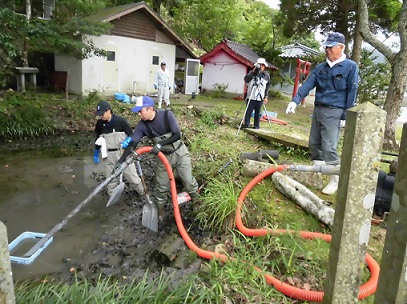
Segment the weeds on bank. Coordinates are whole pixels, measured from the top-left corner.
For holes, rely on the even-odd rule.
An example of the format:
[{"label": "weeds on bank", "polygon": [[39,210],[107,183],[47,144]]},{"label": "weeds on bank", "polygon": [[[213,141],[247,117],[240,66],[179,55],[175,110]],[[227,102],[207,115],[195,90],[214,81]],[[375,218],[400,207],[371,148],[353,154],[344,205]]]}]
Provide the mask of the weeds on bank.
[{"label": "weeds on bank", "polygon": [[196,219],[202,227],[207,227],[213,231],[219,233],[221,233],[229,229],[234,227],[235,211],[236,211],[238,192],[239,190],[234,183],[232,178],[229,176],[222,180],[214,179],[208,183],[208,187],[203,194],[203,199],[204,203],[198,208],[198,212],[196,216]]},{"label": "weeds on bank", "polygon": [[2,117],[2,121],[0,125],[0,137],[4,139],[22,139],[26,138],[46,136],[54,134],[56,131],[70,127],[76,129],[74,126],[80,124],[89,125],[93,123],[94,112],[93,109],[100,99],[97,93],[91,93],[88,97],[84,99],[66,102],[60,96],[51,94],[40,94],[7,92],[2,96],[3,100],[0,104],[0,113]]},{"label": "weeds on bank", "polygon": [[53,134],[56,129],[54,123],[46,114],[42,109],[44,106],[43,102],[37,100],[33,101],[32,98],[28,98],[21,94],[15,94],[9,95],[0,103],[0,113],[2,117],[2,121],[0,127],[0,137],[6,139],[22,139],[26,137],[35,137]]},{"label": "weeds on bank", "polygon": [[117,279],[101,278],[96,282],[92,282],[87,279],[82,280],[76,279],[73,284],[69,284],[61,282],[47,282],[37,283],[25,282],[16,286],[16,303],[27,304],[25,303],[57,304],[73,303],[90,304],[99,303],[103,304],[112,303],[131,304],[135,303],[168,304],[191,303],[211,303],[212,296],[210,291],[203,288],[198,288],[199,281],[193,277],[189,280],[187,280],[173,287],[171,276],[163,273],[154,280],[148,280],[147,271],[143,278],[139,281],[135,280],[127,283],[116,280]]}]

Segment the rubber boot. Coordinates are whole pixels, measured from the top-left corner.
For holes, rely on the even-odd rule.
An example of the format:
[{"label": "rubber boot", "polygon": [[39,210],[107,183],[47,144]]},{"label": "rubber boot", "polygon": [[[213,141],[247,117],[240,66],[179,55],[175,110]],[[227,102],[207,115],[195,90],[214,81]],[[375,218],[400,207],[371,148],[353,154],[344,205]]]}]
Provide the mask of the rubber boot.
[{"label": "rubber boot", "polygon": [[164,204],[160,204],[156,203],[157,211],[158,215],[158,219],[161,223],[163,221],[164,217]]},{"label": "rubber boot", "polygon": [[319,160],[314,160],[312,161],[314,166],[317,165],[325,165],[325,161]]},{"label": "rubber boot", "polygon": [[198,192],[192,192],[194,193],[189,193],[190,197],[191,197],[191,201],[192,203],[196,203],[199,202],[199,198],[200,196]]},{"label": "rubber boot", "polygon": [[[324,187],[324,180],[323,175],[319,172],[314,172],[310,174],[310,179],[311,177],[313,187],[321,191]],[[314,166],[318,166],[325,165],[325,161],[319,160],[314,160],[312,161]]]},{"label": "rubber boot", "polygon": [[322,193],[329,195],[335,194],[338,188],[339,175],[330,175],[329,182],[327,186],[322,190]]}]

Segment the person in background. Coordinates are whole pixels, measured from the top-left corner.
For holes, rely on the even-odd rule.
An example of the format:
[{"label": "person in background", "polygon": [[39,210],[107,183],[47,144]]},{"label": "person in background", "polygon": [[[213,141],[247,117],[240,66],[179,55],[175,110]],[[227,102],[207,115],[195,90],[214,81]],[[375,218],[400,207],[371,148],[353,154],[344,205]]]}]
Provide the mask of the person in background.
[{"label": "person in background", "polygon": [[258,58],[255,64],[253,69],[244,77],[244,81],[248,84],[248,87],[246,101],[247,105],[245,114],[243,128],[248,128],[250,124],[250,119],[254,110],[254,129],[260,129],[260,114],[261,108],[263,104],[267,104],[268,100],[268,96],[270,84],[270,77],[269,73],[265,70],[268,65],[264,58]]},{"label": "person in background", "polygon": [[[132,135],[123,142],[122,146],[125,150],[121,158],[119,159],[118,164],[123,163],[134,148],[135,148],[142,138],[147,137],[152,140],[154,146],[151,152],[157,155],[160,151],[165,155],[173,169],[177,171],[177,177],[181,179],[186,192],[190,195],[192,202],[196,202],[199,198],[198,188],[198,184],[195,178],[192,174],[191,158],[187,148],[181,139],[181,133],[176,119],[172,111],[168,110],[156,110],[154,106],[154,100],[147,96],[141,96],[136,98],[136,106],[131,110],[140,116],[141,120],[136,126]],[[155,192],[152,196],[153,200],[157,207],[160,220],[163,219],[164,206],[170,198],[170,183],[169,178],[163,163],[158,160],[155,170]]]},{"label": "person in background", "polygon": [[[116,163],[122,155],[121,142],[128,136],[132,135],[132,130],[127,120],[120,116],[113,113],[111,106],[108,101],[101,101],[97,104],[96,115],[101,118],[97,120],[94,131],[96,138],[94,153],[94,163],[99,165],[99,155],[102,151],[102,157],[105,170],[106,176],[110,176],[114,168]],[[129,182],[131,189],[136,191],[140,196],[144,194],[144,190],[142,186],[141,180],[137,173],[134,162],[126,168],[123,173],[124,178]],[[114,188],[119,185],[119,179],[113,179],[107,186],[107,192],[109,196],[111,196]]]},{"label": "person in background", "polygon": [[[300,88],[297,93],[289,103],[286,110],[286,114],[294,113],[297,106],[309,93],[312,89],[316,88],[315,101],[309,140],[309,152],[314,165],[321,165],[325,164],[335,166],[339,166],[340,160],[337,151],[337,147],[339,138],[341,121],[346,119],[346,110],[354,106],[358,87],[358,68],[355,62],[346,58],[344,53],[345,45],[345,38],[343,34],[336,32],[331,32],[323,45],[326,56],[326,61],[316,66]],[[330,179],[327,185],[321,192],[329,195],[337,192],[339,175],[330,175]]]},{"label": "person in background", "polygon": [[166,62],[161,62],[160,69],[158,69],[155,75],[155,77],[153,85],[156,90],[158,90],[158,108],[162,108],[161,107],[163,101],[165,106],[166,107],[170,106],[170,99],[169,99],[171,87],[169,77],[169,72],[167,68],[166,67]]}]

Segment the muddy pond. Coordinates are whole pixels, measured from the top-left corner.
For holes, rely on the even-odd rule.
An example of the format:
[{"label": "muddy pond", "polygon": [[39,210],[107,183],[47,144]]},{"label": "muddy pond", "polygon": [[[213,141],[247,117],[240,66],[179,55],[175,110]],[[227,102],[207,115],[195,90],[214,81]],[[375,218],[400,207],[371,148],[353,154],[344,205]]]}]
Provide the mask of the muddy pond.
[{"label": "muddy pond", "polygon": [[[170,235],[176,239],[179,235],[172,212],[172,206],[166,206],[166,216],[160,226],[157,234],[141,225],[142,207],[145,202],[144,198],[128,192],[127,187],[119,202],[106,208],[109,197],[102,191],[88,203],[55,234],[52,241],[31,264],[12,263],[13,280],[37,279],[51,276],[65,279],[72,278],[73,275],[86,277],[113,276],[130,280],[142,276],[147,269],[153,275],[157,275],[164,267],[167,272],[195,273],[201,262],[194,257],[186,263],[175,265],[157,257],[157,249]],[[84,155],[64,157],[48,157],[37,152],[35,158],[31,152],[14,152],[0,158],[1,173],[0,178],[0,220],[7,226],[9,244],[23,232],[47,233],[81,203],[104,178],[103,166],[94,164],[91,155]],[[201,242],[206,234],[194,223],[192,207],[187,205],[181,207],[184,223],[194,241]],[[152,190],[154,185],[152,173],[156,157],[146,154],[141,163],[148,187]],[[10,255],[21,257],[36,242],[34,241],[14,251]],[[183,245],[180,250],[185,251],[185,255],[191,255],[190,250]]]}]

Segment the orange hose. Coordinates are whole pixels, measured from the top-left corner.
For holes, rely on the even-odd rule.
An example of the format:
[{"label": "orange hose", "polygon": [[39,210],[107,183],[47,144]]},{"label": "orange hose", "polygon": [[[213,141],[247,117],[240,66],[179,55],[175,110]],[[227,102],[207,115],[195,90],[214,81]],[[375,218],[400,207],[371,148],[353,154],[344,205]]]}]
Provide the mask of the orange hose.
[{"label": "orange hose", "polygon": [[[330,234],[326,234],[314,232],[300,231],[298,232],[290,230],[278,229],[251,229],[244,226],[241,216],[241,211],[243,203],[247,195],[261,180],[277,171],[281,171],[289,167],[285,165],[281,165],[277,167],[270,168],[262,172],[252,179],[242,191],[238,198],[238,206],[236,212],[236,226],[244,235],[251,236],[264,236],[270,234],[276,235],[287,234],[298,234],[305,239],[321,239],[330,243],[332,237]],[[269,274],[263,274],[269,284],[272,284],[279,291],[291,298],[314,302],[322,302],[323,300],[324,292],[304,290],[282,282]],[[366,254],[365,258],[371,274],[370,279],[360,287],[358,298],[362,299],[375,293],[377,286],[380,268],[376,261],[368,254]]]},{"label": "orange hose", "polygon": [[[277,167],[270,168],[262,172],[252,179],[242,191],[238,198],[238,204],[236,212],[236,226],[244,235],[251,236],[264,236],[270,234],[276,235],[287,234],[297,234],[306,239],[321,239],[330,243],[332,235],[322,233],[302,231],[296,231],[280,229],[251,229],[244,226],[241,216],[241,211],[244,200],[249,192],[263,179],[277,171],[281,171],[287,169],[288,165],[281,165]],[[163,163],[169,176],[171,194],[176,224],[181,236],[189,248],[203,258],[208,259],[216,258],[225,263],[229,258],[225,255],[210,251],[204,250],[198,247],[189,236],[183,224],[178,203],[176,185],[174,175],[170,164],[164,154],[160,152],[158,156]],[[277,290],[289,297],[305,301],[318,302],[323,302],[324,292],[318,291],[309,291],[295,287],[285,283],[266,273],[254,265],[253,267],[265,277],[267,283],[274,286]],[[360,287],[358,298],[362,299],[375,293],[377,286],[380,268],[376,261],[367,253],[365,258],[371,274],[370,279]],[[151,151],[152,147],[145,146],[136,150],[136,153],[140,155]]]}]

